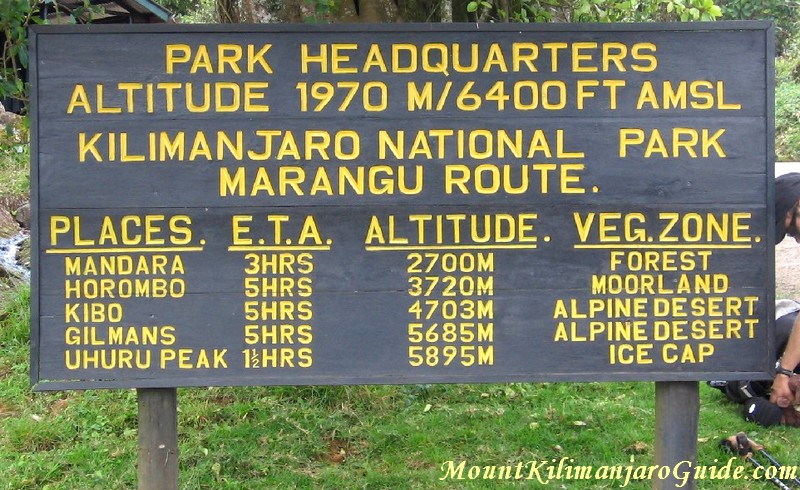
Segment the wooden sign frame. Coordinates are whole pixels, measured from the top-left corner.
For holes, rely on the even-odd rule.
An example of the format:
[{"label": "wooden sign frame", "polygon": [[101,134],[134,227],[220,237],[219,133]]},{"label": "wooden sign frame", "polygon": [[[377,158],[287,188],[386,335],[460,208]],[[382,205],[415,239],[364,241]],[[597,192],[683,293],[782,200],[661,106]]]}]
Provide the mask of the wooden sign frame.
[{"label": "wooden sign frame", "polygon": [[31,383],[39,390],[178,386],[621,380],[690,381],[766,376],[770,369],[774,304],[773,138],[773,32],[769,22],[706,24],[561,25],[201,26],[36,26],[31,29],[33,246]]}]

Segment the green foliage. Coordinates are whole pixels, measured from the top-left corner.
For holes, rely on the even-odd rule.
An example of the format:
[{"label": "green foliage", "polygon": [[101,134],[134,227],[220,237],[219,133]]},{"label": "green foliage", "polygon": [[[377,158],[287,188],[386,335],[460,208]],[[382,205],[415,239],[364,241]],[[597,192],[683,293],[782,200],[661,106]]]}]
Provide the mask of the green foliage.
[{"label": "green foliage", "polygon": [[467,5],[467,11],[480,21],[503,22],[641,22],[678,20],[683,21],[713,21],[722,15],[721,8],[711,0],[492,0],[471,0]]},{"label": "green foliage", "polygon": [[800,40],[796,36],[785,43],[782,54],[775,61],[776,88],[775,93],[775,148],[777,161],[800,161]]},{"label": "green foliage", "polygon": [[3,43],[2,56],[2,66],[0,70],[0,98],[9,97],[27,101],[28,88],[24,80],[23,70],[27,69],[28,63],[28,44],[26,30],[29,24],[34,21],[36,13],[36,0],[3,0],[0,4],[0,31]]},{"label": "green foliage", "polygon": [[97,17],[100,16],[104,13],[104,8],[101,6],[94,3],[90,0],[83,0],[83,5],[73,8],[66,12],[62,12],[58,4],[58,0],[52,0],[46,3],[52,3],[54,10],[59,13],[58,18],[60,24],[69,23],[67,24],[90,23]]},{"label": "green foliage", "polygon": [[196,0],[158,0],[158,4],[162,6],[174,14],[181,15],[189,14],[200,7],[200,3]]},{"label": "green foliage", "polygon": [[0,120],[0,173],[4,176],[0,181],[0,196],[15,196],[27,194],[30,186],[29,167],[30,158],[29,135],[29,117],[15,117],[13,122],[4,123]]},{"label": "green foliage", "polygon": [[769,19],[775,21],[776,33],[776,50],[779,55],[783,54],[787,45],[798,34],[798,24],[797,17],[800,1],[794,0],[724,0],[721,6],[723,19],[741,20]]},{"label": "green foliage", "polygon": [[216,9],[216,0],[196,0],[195,4],[193,9],[180,16],[181,23],[193,24],[212,23],[218,23]]},{"label": "green foliage", "polygon": [[571,20],[581,22],[638,22],[661,21],[713,21],[721,15],[721,9],[711,0],[580,0],[575,3],[575,14]]},{"label": "green foliage", "polygon": [[777,161],[800,161],[800,83],[794,82],[786,82],[778,85],[775,94],[775,106],[776,136],[775,141]]},{"label": "green foliage", "polygon": [[784,54],[784,55],[775,59],[775,71],[776,83],[779,85],[785,83],[792,83],[800,81],[800,57],[796,51],[792,51]]},{"label": "green foliage", "polygon": [[322,23],[329,22],[332,14],[338,9],[340,1],[338,0],[304,0],[305,5],[307,6],[310,13],[304,17],[304,22],[309,23]]},{"label": "green foliage", "polygon": [[479,15],[478,20],[485,20],[507,22],[549,22],[553,20],[553,8],[559,3],[552,0],[513,0],[510,3],[505,0],[495,0],[493,3],[487,0],[471,0],[467,5],[467,12]]},{"label": "green foliage", "polygon": [[[0,0],[0,39],[3,43],[0,59],[3,63],[0,67],[0,98],[11,98],[21,100],[26,106],[29,98],[29,87],[25,80],[25,71],[29,65],[27,29],[30,25],[45,22],[40,18],[39,0]],[[91,22],[93,18],[103,12],[103,7],[93,4],[88,0],[83,0],[83,5],[64,13],[56,0],[47,0],[45,3],[56,12],[59,12],[59,23]]]}]

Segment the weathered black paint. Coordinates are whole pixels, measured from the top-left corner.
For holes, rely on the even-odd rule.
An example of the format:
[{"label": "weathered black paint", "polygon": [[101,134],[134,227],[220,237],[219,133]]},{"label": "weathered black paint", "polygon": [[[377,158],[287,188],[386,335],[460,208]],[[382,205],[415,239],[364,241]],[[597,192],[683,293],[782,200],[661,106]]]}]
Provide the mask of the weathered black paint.
[{"label": "weathered black paint", "polygon": [[[39,389],[221,385],[467,382],[546,380],[690,380],[763,374],[768,371],[774,276],[772,218],[772,30],[766,23],[717,23],[684,25],[513,26],[292,26],[237,27],[235,31],[207,26],[83,27],[37,27],[32,33],[34,241],[32,311],[32,381]],[[591,294],[592,274],[610,274],[610,249],[576,248],[580,237],[572,215],[602,212],[635,216],[634,225],[656,238],[667,222],[658,213],[700,214],[748,213],[749,241],[731,249],[714,249],[708,271],[683,271],[692,277],[700,273],[727,275],[725,294]],[[377,43],[387,49],[394,43],[480,44],[578,42],[656,43],[658,67],[654,72],[573,73],[569,70],[531,73],[352,73],[299,73],[299,44]],[[558,321],[575,321],[585,330],[588,318],[553,319],[556,301],[575,299],[583,310],[590,299],[634,297],[643,298],[648,330],[653,328],[655,297],[757,296],[755,338],[711,340],[715,353],[701,364],[654,362],[650,364],[609,364],[609,341],[556,342],[553,337]],[[491,317],[453,321],[493,323],[493,340],[470,344],[493,349],[492,365],[422,366],[409,365],[409,308],[418,298],[409,294],[409,276],[491,276],[491,296],[444,296],[441,286],[427,299],[491,301]],[[147,155],[149,134],[205,131],[213,154],[217,152],[211,134],[241,131],[245,148],[258,144],[257,131],[353,130],[361,137],[357,160],[310,158],[256,161],[232,159],[120,163],[120,133],[128,133],[128,155]],[[439,253],[493,254],[493,270],[476,273],[407,273],[418,227],[407,216],[422,215],[534,215],[536,241],[514,249],[484,246],[462,235],[459,246]],[[107,108],[126,105],[124,93],[108,90],[119,82],[220,82],[268,82],[269,112],[190,113],[179,105],[169,114],[157,103],[153,113],[105,114],[66,111],[77,83],[85,84],[92,100],[94,84],[105,84]],[[461,111],[448,101],[441,111],[407,111],[405,97],[407,82],[475,83],[473,92],[485,92],[496,82],[563,80],[570,88],[579,80],[624,80],[629,90],[619,90],[615,111],[600,91],[579,111],[573,98],[562,110],[500,111],[487,102],[477,111]],[[458,156],[456,141],[447,140],[444,158],[420,156],[399,160],[377,154],[377,132],[405,130],[409,140],[418,132],[437,129],[544,132],[555,153],[555,135],[563,129],[565,151],[586,153],[582,158],[549,156],[471,158]],[[283,254],[311,254],[314,268],[307,275],[287,268],[284,278],[308,278],[312,296],[273,298],[245,298],[245,274],[247,252],[233,249],[233,215],[254,216],[245,237],[269,246],[274,237],[266,216],[288,215],[285,231],[296,247],[305,218],[312,215],[317,226],[305,244],[314,248],[290,249]],[[335,167],[368,169],[377,165],[423,169],[425,186],[418,194],[309,195],[310,176],[301,195],[248,194],[259,166],[273,178],[283,165],[311,176],[322,166],[335,176]],[[65,350],[95,348],[65,345],[66,327],[92,327],[101,340],[110,326],[174,325],[174,344],[121,347],[151,353],[154,366],[147,369],[66,369]],[[443,168],[456,163],[474,171],[484,164],[511,165],[516,179],[521,164],[584,164],[579,180],[586,193],[561,194],[553,173],[547,193],[539,192],[539,171],[531,173],[531,191],[521,194],[446,194]],[[272,74],[211,74],[165,73],[164,46],[168,45],[268,44]],[[724,128],[724,159],[712,151],[708,158],[643,157],[641,149],[633,148],[621,159],[616,139],[621,127],[669,133],[675,128]],[[245,344],[244,324],[311,324],[314,338],[309,345],[283,343],[277,347],[312,349],[311,367],[244,369],[242,349],[275,347]],[[646,81],[706,80],[725,83],[725,102],[742,104],[740,110],[635,110],[637,88]],[[300,112],[297,82],[382,81],[389,93],[386,110],[370,112],[361,109],[361,96],[347,111]],[[85,280],[181,279],[186,288],[180,298],[65,298],[68,281]],[[158,216],[153,246],[181,246],[167,251],[75,251],[83,240],[98,240],[104,217],[117,226],[125,216]],[[121,255],[150,262],[159,253],[172,262],[179,254],[185,274],[67,275],[67,259]],[[158,369],[159,349],[193,349],[192,364],[199,349],[226,349],[227,369]],[[253,322],[246,320],[246,300],[310,301],[311,319]],[[365,242],[373,216],[385,224],[394,215],[397,237],[410,239],[407,247],[373,251]],[[123,320],[76,321],[67,309],[76,303],[122,304]],[[79,160],[79,133],[104,133],[95,149],[108,160],[108,133],[114,132],[117,161]],[[245,167],[248,195],[220,196],[220,168],[232,174]],[[51,244],[51,220],[55,215],[81,219],[80,237],[65,231]],[[722,242],[694,242],[663,243],[670,252],[711,250]],[[651,343],[655,354],[668,342],[696,347],[700,340],[624,341],[632,345]],[[173,216],[190,218],[191,239],[168,227]],[[658,242],[622,239],[631,251],[645,251]],[[693,314],[678,319],[712,321],[715,315]],[[662,272],[667,285],[678,279],[681,271]],[[360,66],[366,53],[351,51],[353,65]],[[424,325],[451,320],[434,314]],[[453,232],[446,232],[441,242],[454,245]],[[429,231],[426,245],[436,245]]]}]

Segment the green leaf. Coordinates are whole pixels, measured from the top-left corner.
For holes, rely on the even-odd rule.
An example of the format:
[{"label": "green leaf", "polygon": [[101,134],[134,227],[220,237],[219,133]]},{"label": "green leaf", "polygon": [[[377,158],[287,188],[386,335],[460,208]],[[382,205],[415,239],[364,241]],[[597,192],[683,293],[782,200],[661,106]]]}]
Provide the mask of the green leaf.
[{"label": "green leaf", "polygon": [[470,1],[467,5],[467,12],[472,13],[476,12],[478,8],[478,2],[474,0]]},{"label": "green leaf", "polygon": [[28,67],[28,51],[26,47],[22,46],[19,51],[18,56],[21,65],[26,68]]}]

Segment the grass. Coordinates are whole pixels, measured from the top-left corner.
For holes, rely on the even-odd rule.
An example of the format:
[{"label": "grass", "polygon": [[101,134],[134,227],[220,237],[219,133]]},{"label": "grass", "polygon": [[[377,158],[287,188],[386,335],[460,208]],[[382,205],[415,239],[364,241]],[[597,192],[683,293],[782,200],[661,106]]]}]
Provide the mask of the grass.
[{"label": "grass", "polygon": [[794,82],[788,82],[777,85],[775,93],[776,105],[776,133],[775,144],[778,161],[800,161],[800,130],[798,130],[798,118],[800,118],[800,83]]},{"label": "grass", "polygon": [[[319,398],[306,389],[250,389],[181,390],[181,484],[185,488],[453,488],[453,482],[440,480],[442,462],[467,460],[469,465],[500,465],[533,460],[556,460],[566,457],[581,465],[652,464],[652,412],[651,385],[590,383],[581,385],[505,386],[441,386],[425,399],[405,404],[402,387],[317,388]],[[39,404],[42,421],[20,416],[15,423],[4,424],[3,459],[5,488],[134,488],[136,444],[132,416],[135,412],[135,398],[130,391],[74,394],[66,398],[54,397],[49,404]],[[701,462],[725,461],[717,448],[718,432],[701,436]],[[478,480],[463,483],[470,488],[494,488],[498,483]],[[602,488],[604,481],[570,483],[569,488]],[[590,416],[575,418],[576,407],[592,408]],[[650,482],[635,482],[629,488],[649,488]],[[514,388],[522,392],[518,399],[508,399]],[[548,404],[552,396],[565,396],[566,400]],[[109,409],[121,414],[116,417],[103,416]],[[520,486],[526,482],[509,482],[499,486]],[[374,401],[390,404],[375,410]],[[53,414],[52,406],[66,406]],[[606,487],[615,488],[620,482],[610,482]],[[336,406],[325,405],[336,398]]]},{"label": "grass", "polygon": [[30,147],[27,143],[28,137],[27,118],[19,118],[16,124],[0,124],[0,176],[0,196],[6,197],[10,196],[27,195],[30,185]]}]

